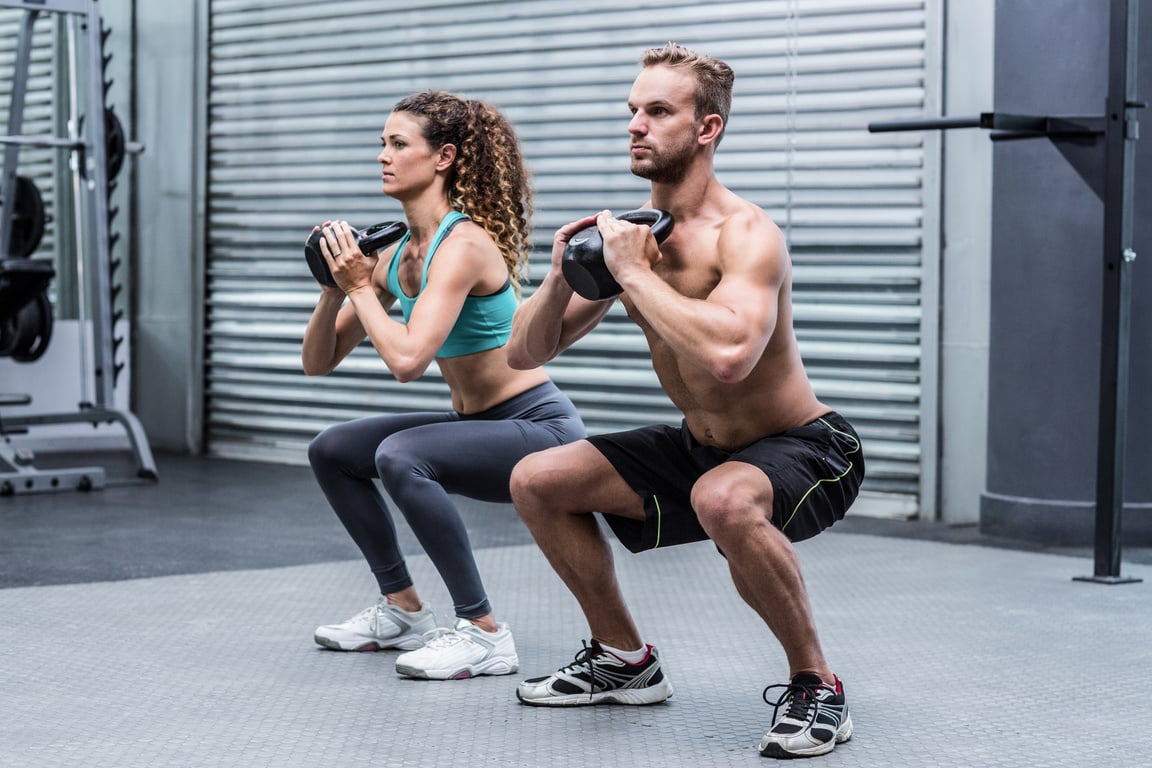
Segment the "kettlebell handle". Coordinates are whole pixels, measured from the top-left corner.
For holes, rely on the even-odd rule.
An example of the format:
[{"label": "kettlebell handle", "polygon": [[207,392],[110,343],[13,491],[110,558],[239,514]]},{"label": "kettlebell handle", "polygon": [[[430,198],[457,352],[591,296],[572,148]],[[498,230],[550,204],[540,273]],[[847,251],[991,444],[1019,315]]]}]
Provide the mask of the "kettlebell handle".
[{"label": "kettlebell handle", "polygon": [[637,209],[620,214],[615,218],[640,225],[648,225],[652,231],[653,236],[659,245],[671,234],[673,223],[672,215],[666,211],[655,209]]},{"label": "kettlebell handle", "polygon": [[[370,226],[362,231],[351,228],[359,248],[364,255],[368,255],[388,246],[402,238],[408,231],[406,224],[402,222],[385,222]],[[309,238],[305,246],[305,258],[314,278],[323,285],[336,288],[336,283],[325,260],[319,244],[323,230],[317,230]]]}]

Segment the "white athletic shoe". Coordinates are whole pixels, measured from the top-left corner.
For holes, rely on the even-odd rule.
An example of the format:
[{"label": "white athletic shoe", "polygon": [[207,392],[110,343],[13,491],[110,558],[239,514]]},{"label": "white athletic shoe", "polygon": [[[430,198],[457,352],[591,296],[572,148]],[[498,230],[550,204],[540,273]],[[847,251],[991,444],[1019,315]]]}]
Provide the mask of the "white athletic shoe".
[{"label": "white athletic shoe", "polygon": [[381,595],[374,606],[367,608],[343,623],[317,627],[314,637],[316,643],[328,649],[344,651],[374,651],[386,649],[399,649],[408,650],[422,647],[424,633],[435,629],[436,623],[433,613],[427,605],[417,612],[406,612],[392,605]]},{"label": "white athletic shoe", "polygon": [[524,704],[542,706],[578,706],[603,704],[648,705],[662,702],[673,695],[672,684],[663,674],[657,649],[649,645],[647,657],[638,664],[630,664],[602,648],[595,639],[590,644],[584,643],[584,648],[576,654],[574,661],[551,675],[524,680],[517,689],[517,697]]},{"label": "white athletic shoe", "polygon": [[464,679],[481,675],[503,675],[518,672],[518,658],[511,632],[506,624],[499,623],[497,632],[491,633],[478,628],[467,619],[459,618],[454,629],[438,628],[424,635],[424,647],[400,655],[396,662],[396,672],[405,676],[437,680]]}]

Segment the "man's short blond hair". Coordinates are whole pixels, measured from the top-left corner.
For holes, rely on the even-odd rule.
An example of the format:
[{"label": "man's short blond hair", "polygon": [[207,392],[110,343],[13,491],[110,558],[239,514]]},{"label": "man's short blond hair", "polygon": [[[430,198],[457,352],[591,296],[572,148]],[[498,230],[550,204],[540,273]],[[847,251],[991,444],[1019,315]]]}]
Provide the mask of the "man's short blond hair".
[{"label": "man's short blond hair", "polygon": [[699,53],[675,42],[669,42],[662,47],[645,49],[639,62],[645,67],[660,65],[690,70],[695,80],[695,117],[699,119],[710,114],[716,114],[721,117],[723,125],[715,143],[718,144],[728,123],[735,75],[731,67],[722,60]]}]

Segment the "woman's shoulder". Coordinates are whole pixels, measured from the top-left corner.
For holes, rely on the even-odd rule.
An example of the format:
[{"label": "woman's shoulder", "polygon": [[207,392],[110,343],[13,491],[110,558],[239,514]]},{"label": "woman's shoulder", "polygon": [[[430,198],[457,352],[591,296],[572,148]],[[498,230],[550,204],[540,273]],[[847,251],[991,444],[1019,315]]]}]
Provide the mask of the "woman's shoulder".
[{"label": "woman's shoulder", "polygon": [[469,293],[485,294],[495,292],[499,286],[499,281],[506,279],[507,270],[503,255],[492,236],[480,225],[470,220],[462,220],[439,245],[428,268],[429,282],[447,279],[454,283],[466,286]]},{"label": "woman's shoulder", "polygon": [[460,220],[443,240],[437,250],[437,256],[442,252],[453,252],[465,258],[470,256],[482,258],[489,253],[499,254],[499,250],[495,241],[491,235],[484,227],[468,218]]}]

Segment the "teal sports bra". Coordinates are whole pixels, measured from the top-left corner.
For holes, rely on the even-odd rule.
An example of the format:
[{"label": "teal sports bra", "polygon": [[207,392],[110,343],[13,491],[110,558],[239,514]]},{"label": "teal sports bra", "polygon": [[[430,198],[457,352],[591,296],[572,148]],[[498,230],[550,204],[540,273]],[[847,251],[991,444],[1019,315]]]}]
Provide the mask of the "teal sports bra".
[{"label": "teal sports bra", "polygon": [[[466,297],[456,322],[436,356],[440,358],[458,357],[497,348],[506,344],[510,336],[513,316],[518,303],[510,278],[499,291],[491,295]],[[468,217],[457,211],[450,211],[440,222],[424,262],[420,291],[413,297],[407,296],[400,285],[398,275],[401,254],[410,237],[408,232],[399,241],[388,268],[386,279],[388,290],[399,302],[405,324],[409,320],[412,310],[426,286],[428,270],[436,250],[454,226]]]}]

